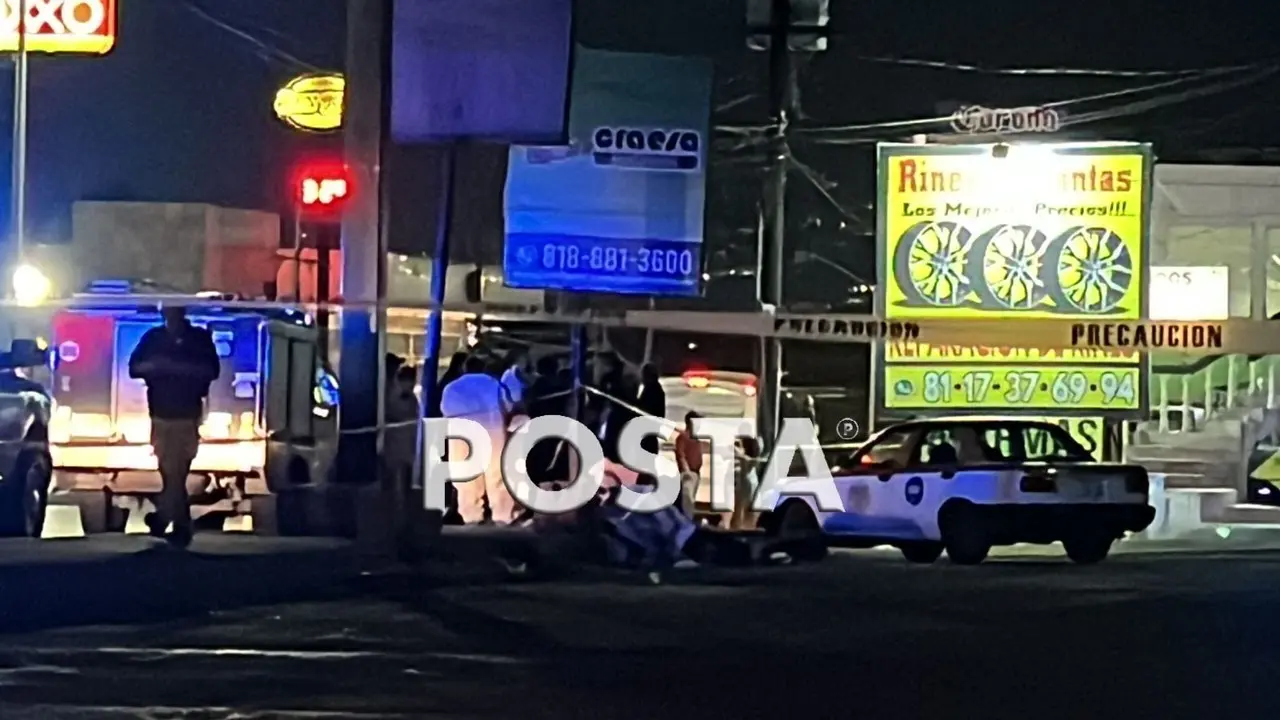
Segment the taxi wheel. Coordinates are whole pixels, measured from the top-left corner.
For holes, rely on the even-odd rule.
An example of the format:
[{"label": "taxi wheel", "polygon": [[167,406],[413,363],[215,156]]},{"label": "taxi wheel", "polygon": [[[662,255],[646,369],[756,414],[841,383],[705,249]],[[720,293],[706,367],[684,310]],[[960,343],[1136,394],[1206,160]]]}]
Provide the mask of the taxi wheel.
[{"label": "taxi wheel", "polygon": [[1098,563],[1107,558],[1114,540],[1107,535],[1080,535],[1063,541],[1064,548],[1069,559],[1075,563],[1085,565]]},{"label": "taxi wheel", "polygon": [[982,563],[990,552],[992,544],[988,534],[971,507],[961,506],[944,508],[941,523],[942,535],[948,557],[952,563],[959,565],[976,565]]},{"label": "taxi wheel", "polygon": [[792,501],[787,504],[777,522],[777,536],[784,551],[798,561],[805,562],[813,562],[821,560],[827,556],[829,550],[816,517],[810,507],[799,501]]},{"label": "taxi wheel", "polygon": [[931,564],[938,560],[945,548],[944,544],[940,542],[921,542],[917,543],[905,544],[899,547],[905,559],[912,563]]}]

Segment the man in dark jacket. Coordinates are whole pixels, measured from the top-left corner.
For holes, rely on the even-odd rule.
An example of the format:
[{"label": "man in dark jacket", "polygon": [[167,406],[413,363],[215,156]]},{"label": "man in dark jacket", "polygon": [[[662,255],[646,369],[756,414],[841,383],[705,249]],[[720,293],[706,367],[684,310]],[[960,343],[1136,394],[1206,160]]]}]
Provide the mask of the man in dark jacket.
[{"label": "man in dark jacket", "polygon": [[207,330],[193,326],[186,320],[185,308],[170,306],[163,309],[164,324],[145,333],[129,360],[130,377],[146,382],[148,407],[151,419],[151,439],[162,482],[162,490],[156,501],[156,512],[147,518],[147,523],[153,535],[162,537],[172,521],[175,530],[167,539],[175,546],[186,547],[192,539],[192,526],[186,482],[199,446],[199,428],[204,416],[204,405],[211,383],[220,376],[220,359],[211,335]]},{"label": "man in dark jacket", "polygon": [[599,358],[599,388],[609,398],[599,397],[601,414],[597,431],[605,457],[615,462],[620,461],[618,442],[623,428],[635,415],[634,411],[615,400],[621,400],[629,404],[639,395],[635,384],[627,377],[625,365],[617,355],[612,353],[604,353]]},{"label": "man in dark jacket", "polygon": [[[659,419],[666,419],[666,403],[665,392],[661,384],[657,367],[652,363],[646,363],[641,370],[641,384],[636,402],[636,406],[646,414]],[[652,435],[645,438],[641,444],[643,449],[654,454],[658,453],[660,446],[660,441],[658,437]]]}]

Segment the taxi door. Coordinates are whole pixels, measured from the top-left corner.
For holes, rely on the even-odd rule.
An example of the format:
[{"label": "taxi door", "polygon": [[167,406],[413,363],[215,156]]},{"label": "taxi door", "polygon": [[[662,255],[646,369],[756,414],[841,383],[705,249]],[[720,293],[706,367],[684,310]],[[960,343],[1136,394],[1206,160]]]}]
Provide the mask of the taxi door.
[{"label": "taxi door", "polygon": [[899,504],[894,500],[894,477],[908,466],[918,440],[918,430],[903,430],[889,433],[854,453],[848,461],[833,469],[833,479],[845,511],[820,515],[824,531],[829,534],[888,539],[910,537],[914,531],[912,524],[904,522]]},{"label": "taxi door", "polygon": [[960,467],[966,462],[975,462],[973,454],[978,451],[976,435],[968,428],[934,428],[920,436],[907,467],[888,478],[880,492],[885,515],[894,518],[902,528],[899,537],[916,540],[936,540],[939,536],[937,516],[942,505],[952,494],[954,482]]}]

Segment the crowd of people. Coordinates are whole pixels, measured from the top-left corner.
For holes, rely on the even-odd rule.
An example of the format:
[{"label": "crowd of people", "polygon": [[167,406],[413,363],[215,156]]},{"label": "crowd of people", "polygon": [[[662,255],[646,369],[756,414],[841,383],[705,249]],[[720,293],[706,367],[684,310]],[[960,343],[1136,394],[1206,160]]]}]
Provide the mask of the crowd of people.
[{"label": "crowd of people", "polygon": [[[576,388],[573,370],[556,355],[545,355],[533,363],[528,352],[516,351],[503,358],[477,353],[454,355],[433,397],[427,398],[427,417],[471,418],[489,431],[493,450],[483,476],[447,487],[454,522],[467,525],[536,524],[539,519],[516,502],[502,477],[501,455],[509,434],[517,430],[522,419],[577,415],[598,437],[605,457],[621,469],[619,443],[624,426],[642,414],[665,420],[668,405],[656,366],[645,364],[635,376],[615,353],[598,353],[589,364],[588,392]],[[199,426],[211,382],[218,377],[220,363],[208,330],[191,325],[181,307],[165,307],[163,325],[147,332],[128,361],[130,376],[146,382],[154,448],[164,486],[147,521],[151,533],[183,548],[191,541],[191,518],[184,484],[199,444]],[[560,527],[575,527],[600,540],[608,562],[658,568],[685,559],[741,557],[743,548],[716,542],[694,523],[692,506],[703,464],[702,445],[692,432],[696,413],[689,412],[674,442],[682,492],[679,504],[651,513],[631,513],[614,501],[623,478],[616,472],[604,495],[571,517],[541,518]],[[395,355],[386,356],[386,432],[383,456],[389,481],[407,490],[415,462],[419,411],[418,370]],[[534,445],[525,463],[531,481],[545,488],[567,483],[577,476],[576,453],[560,440],[550,439]],[[754,491],[754,443],[746,442],[738,447],[739,506],[744,509]],[[658,486],[656,477],[641,475],[626,483],[641,491]],[[726,524],[735,530],[750,526],[745,510],[733,513]],[[448,454],[463,458],[471,450],[465,441],[451,439]],[[661,449],[658,436],[648,436],[641,444],[654,455]]]},{"label": "crowd of people", "polygon": [[[451,509],[445,521],[464,525],[535,525],[549,521],[561,528],[572,524],[613,539],[605,544],[609,562],[654,567],[716,554],[720,560],[746,552],[709,539],[693,521],[693,503],[704,460],[702,444],[691,434],[696,413],[690,412],[676,435],[675,451],[682,489],[680,502],[669,511],[641,515],[629,513],[610,501],[609,492],[571,518],[538,518],[518,505],[502,479],[500,457],[507,438],[524,418],[576,415],[598,438],[606,459],[618,463],[621,430],[640,413],[665,420],[668,405],[657,367],[647,363],[636,374],[614,353],[597,353],[589,360],[585,381],[593,390],[575,397],[574,374],[565,357],[550,354],[534,359],[527,351],[515,350],[502,357],[478,352],[454,354],[426,408],[429,417],[469,418],[489,430],[494,453],[483,475],[469,482],[451,484],[447,491]],[[387,419],[394,429],[387,432],[387,456],[406,473],[411,465],[416,432],[410,421],[417,418],[416,371],[398,357],[388,356]],[[560,440],[542,440],[532,448],[525,464],[531,481],[543,487],[554,487],[577,476],[576,455]],[[722,525],[736,529],[748,527],[745,511],[727,516]],[[450,440],[449,456],[464,456],[470,451],[464,440]],[[661,440],[649,435],[641,444],[650,453],[659,453]],[[634,484],[640,489],[656,485],[656,478],[641,475]],[[739,462],[738,476],[750,478],[755,468]],[[751,458],[751,442],[739,446],[739,458]],[[753,486],[747,481],[738,486],[748,491],[741,504],[745,509]]]}]

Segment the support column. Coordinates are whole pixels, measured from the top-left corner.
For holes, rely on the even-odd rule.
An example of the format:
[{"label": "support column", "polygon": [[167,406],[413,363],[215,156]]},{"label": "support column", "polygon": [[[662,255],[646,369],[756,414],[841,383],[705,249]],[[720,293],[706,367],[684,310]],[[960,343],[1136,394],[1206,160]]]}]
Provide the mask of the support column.
[{"label": "support column", "polygon": [[1268,224],[1262,221],[1254,221],[1251,226],[1251,262],[1249,271],[1250,307],[1250,319],[1255,320],[1266,320],[1269,316],[1269,309],[1267,305],[1267,270],[1272,261],[1268,235]]},{"label": "support column", "polygon": [[343,433],[339,446],[338,479],[339,483],[373,483],[383,433],[368,431],[383,425],[385,380],[383,363],[386,341],[386,218],[384,210],[383,165],[389,120],[390,28],[392,3],[387,0],[349,0],[344,119],[345,160],[352,178],[352,196],[343,219],[341,239],[341,290],[345,306],[341,312],[339,377],[342,397],[340,420]]}]

